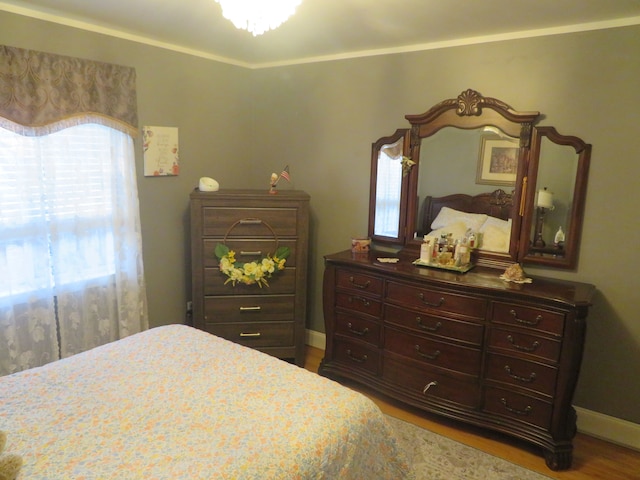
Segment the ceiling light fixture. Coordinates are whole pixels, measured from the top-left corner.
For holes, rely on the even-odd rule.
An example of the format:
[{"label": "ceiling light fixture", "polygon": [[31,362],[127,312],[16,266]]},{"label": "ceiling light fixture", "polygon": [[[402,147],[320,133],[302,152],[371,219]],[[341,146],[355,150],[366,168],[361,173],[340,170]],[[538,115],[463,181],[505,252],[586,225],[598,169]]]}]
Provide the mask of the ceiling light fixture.
[{"label": "ceiling light fixture", "polygon": [[302,0],[214,0],[221,5],[223,16],[232,22],[236,28],[246,30],[256,36],[260,35],[269,30],[275,29],[285,22],[289,17],[295,13],[296,7],[300,4]]}]

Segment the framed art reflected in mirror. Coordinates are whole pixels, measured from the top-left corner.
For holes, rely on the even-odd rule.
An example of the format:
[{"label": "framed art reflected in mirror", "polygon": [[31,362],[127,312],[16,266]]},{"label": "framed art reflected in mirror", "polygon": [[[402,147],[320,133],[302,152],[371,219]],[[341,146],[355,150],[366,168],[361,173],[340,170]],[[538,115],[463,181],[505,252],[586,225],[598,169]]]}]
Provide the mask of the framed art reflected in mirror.
[{"label": "framed art reflected in mirror", "polygon": [[508,137],[502,137],[495,135],[482,135],[481,140],[477,170],[476,183],[481,184],[507,186],[514,186],[516,181],[518,164],[519,150],[519,139]]}]

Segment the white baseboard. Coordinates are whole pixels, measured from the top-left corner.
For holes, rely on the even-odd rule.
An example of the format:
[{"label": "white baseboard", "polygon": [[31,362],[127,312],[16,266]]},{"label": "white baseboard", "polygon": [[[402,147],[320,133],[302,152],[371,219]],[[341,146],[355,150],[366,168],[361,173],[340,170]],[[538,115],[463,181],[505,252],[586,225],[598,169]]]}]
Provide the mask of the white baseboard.
[{"label": "white baseboard", "polygon": [[[577,427],[579,432],[616,444],[637,450],[640,450],[640,424],[638,424],[579,407],[576,407],[577,415]],[[306,334],[306,344],[310,346],[324,350],[326,343],[326,337],[324,333],[307,329]]]},{"label": "white baseboard", "polygon": [[306,331],[306,344],[313,347],[325,350],[326,341],[326,337],[325,333],[320,332],[308,329]]},{"label": "white baseboard", "polygon": [[635,423],[579,407],[575,407],[578,416],[577,421],[577,427],[579,432],[623,446],[637,450],[640,450],[640,424]]}]

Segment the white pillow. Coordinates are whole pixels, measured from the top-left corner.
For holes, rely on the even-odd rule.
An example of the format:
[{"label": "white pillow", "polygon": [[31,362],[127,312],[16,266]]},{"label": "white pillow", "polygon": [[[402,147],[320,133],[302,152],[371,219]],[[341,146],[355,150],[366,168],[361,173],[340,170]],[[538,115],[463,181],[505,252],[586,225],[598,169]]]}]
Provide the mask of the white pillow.
[{"label": "white pillow", "polygon": [[480,247],[483,250],[503,253],[508,252],[511,232],[511,219],[505,221],[494,217],[489,217],[480,229],[482,240]]},{"label": "white pillow", "polygon": [[484,214],[476,214],[463,212],[447,207],[442,207],[439,213],[430,226],[433,230],[447,227],[452,224],[457,222],[461,222],[465,224],[467,228],[468,228],[475,232],[478,232],[480,228],[488,218],[488,215]]}]

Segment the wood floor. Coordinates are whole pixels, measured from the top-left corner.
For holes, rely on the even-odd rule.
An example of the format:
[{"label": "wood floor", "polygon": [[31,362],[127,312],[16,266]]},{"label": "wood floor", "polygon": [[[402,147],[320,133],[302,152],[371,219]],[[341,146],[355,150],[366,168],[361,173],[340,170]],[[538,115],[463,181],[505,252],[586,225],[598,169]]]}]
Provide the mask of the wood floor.
[{"label": "wood floor", "polygon": [[[471,427],[419,411],[360,386],[355,383],[346,381],[342,383],[366,395],[376,403],[384,413],[414,424],[459,442],[479,449],[555,479],[568,480],[600,479],[605,480],[625,480],[640,479],[640,452],[612,444],[587,435],[578,433],[574,440],[574,455],[572,469],[560,472],[554,472],[547,468],[540,449],[507,437]],[[307,347],[305,368],[316,373],[324,352],[316,348]]]}]

